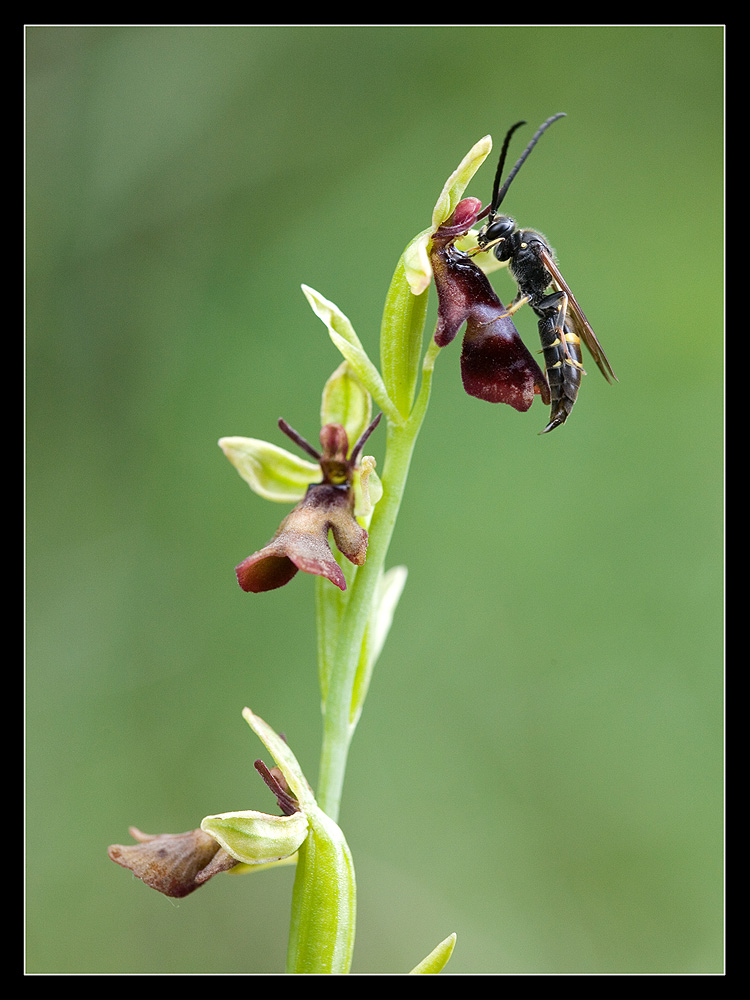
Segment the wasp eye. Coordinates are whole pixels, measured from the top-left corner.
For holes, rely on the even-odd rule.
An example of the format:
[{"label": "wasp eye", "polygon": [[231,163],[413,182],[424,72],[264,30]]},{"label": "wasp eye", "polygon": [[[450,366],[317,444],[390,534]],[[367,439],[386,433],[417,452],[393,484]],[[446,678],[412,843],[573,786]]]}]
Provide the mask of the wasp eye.
[{"label": "wasp eye", "polygon": [[512,219],[508,217],[500,217],[486,227],[484,233],[485,242],[495,242],[506,239],[512,232],[515,225]]}]

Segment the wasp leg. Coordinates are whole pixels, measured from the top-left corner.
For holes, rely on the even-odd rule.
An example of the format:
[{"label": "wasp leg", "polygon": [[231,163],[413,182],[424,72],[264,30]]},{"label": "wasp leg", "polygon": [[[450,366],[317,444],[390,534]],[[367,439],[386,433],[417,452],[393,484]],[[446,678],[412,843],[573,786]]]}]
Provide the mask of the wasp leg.
[{"label": "wasp leg", "polygon": [[497,318],[507,318],[511,316],[521,308],[522,306],[530,301],[530,297],[526,295],[527,296],[520,296],[513,300],[513,302],[507,307],[507,311]]}]

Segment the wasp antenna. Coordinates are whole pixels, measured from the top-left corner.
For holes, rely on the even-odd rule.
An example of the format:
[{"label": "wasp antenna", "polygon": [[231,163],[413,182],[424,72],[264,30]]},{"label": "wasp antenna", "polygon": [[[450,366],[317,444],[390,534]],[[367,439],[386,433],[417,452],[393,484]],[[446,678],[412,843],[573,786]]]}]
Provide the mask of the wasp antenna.
[{"label": "wasp antenna", "polygon": [[[496,176],[493,192],[492,209],[491,216],[495,213],[505,196],[511,183],[541,136],[549,126],[561,117],[566,117],[565,113],[558,113],[546,120],[535,133],[511,171],[501,189],[497,191],[499,180],[499,170]],[[506,153],[508,142],[512,133],[518,126],[514,126],[509,132],[501,154],[501,164]]]},{"label": "wasp antenna", "polygon": [[511,137],[516,130],[527,122],[519,121],[510,128],[505,137],[498,164],[495,177],[489,215],[493,218],[499,203],[498,196],[498,192]]}]

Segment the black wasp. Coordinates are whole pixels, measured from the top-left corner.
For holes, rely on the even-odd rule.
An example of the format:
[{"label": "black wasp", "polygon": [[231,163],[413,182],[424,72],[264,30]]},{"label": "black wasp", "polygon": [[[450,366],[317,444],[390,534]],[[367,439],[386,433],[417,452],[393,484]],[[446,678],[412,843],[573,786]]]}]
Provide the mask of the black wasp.
[{"label": "black wasp", "polygon": [[505,137],[494,182],[492,200],[488,210],[488,218],[477,238],[479,250],[485,251],[491,248],[499,261],[508,261],[510,270],[518,286],[518,294],[507,310],[509,315],[528,302],[537,316],[551,398],[550,420],[542,433],[550,431],[566,421],[575,403],[584,371],[580,343],[584,342],[607,381],[617,380],[610,364],[582,310],[560,272],[551,248],[542,234],[534,230],[518,228],[513,218],[496,214],[511,183],[540,137],[552,123],[566,115],[559,113],[546,120],[536,132],[501,187],[500,183],[511,136],[525,121],[514,124]]}]

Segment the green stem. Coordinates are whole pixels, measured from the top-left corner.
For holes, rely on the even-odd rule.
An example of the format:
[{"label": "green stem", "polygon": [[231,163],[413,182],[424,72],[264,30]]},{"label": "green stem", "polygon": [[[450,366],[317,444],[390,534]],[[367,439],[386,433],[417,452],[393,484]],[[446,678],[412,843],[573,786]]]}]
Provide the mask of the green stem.
[{"label": "green stem", "polygon": [[349,747],[354,729],[351,718],[353,689],[366,629],[372,610],[377,585],[381,574],[403,496],[413,451],[428,405],[434,364],[439,348],[431,341],[423,362],[423,376],[419,394],[409,419],[402,423],[388,422],[386,455],[382,477],[383,496],[375,508],[369,533],[368,555],[365,565],[358,569],[339,628],[336,644],[336,661],[330,671],[325,701],[324,731],[316,798],[321,809],[334,820],[338,819]]}]

